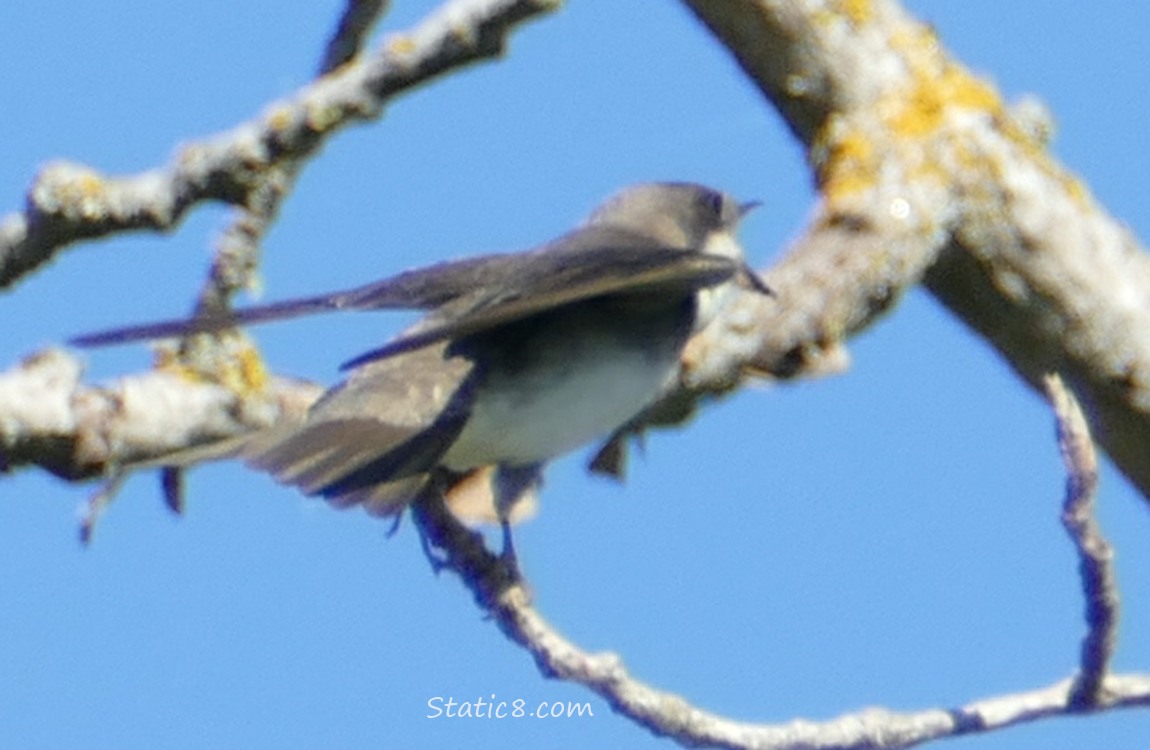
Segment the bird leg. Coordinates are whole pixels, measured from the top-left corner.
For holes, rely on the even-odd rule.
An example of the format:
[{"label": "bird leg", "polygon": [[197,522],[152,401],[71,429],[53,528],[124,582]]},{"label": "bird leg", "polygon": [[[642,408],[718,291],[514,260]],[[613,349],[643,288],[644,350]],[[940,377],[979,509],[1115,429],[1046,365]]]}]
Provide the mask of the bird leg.
[{"label": "bird leg", "polygon": [[496,512],[503,538],[502,561],[514,569],[518,569],[517,558],[514,546],[510,520],[515,505],[534,491],[542,483],[541,464],[532,464],[524,466],[512,466],[500,465],[493,480]]}]

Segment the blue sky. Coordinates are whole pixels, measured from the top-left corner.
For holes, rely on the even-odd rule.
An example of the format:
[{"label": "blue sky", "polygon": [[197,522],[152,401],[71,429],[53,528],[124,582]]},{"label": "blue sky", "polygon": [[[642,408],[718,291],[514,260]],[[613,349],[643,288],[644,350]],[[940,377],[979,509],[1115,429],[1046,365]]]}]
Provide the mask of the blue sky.
[{"label": "blue sky", "polygon": [[[710,407],[686,429],[655,434],[623,487],[585,476],[578,455],[550,470],[541,516],[518,532],[519,551],[542,612],[579,644],[620,652],[634,674],[716,711],[747,720],[820,719],[874,704],[910,710],[1046,685],[1071,673],[1082,630],[1074,557],[1057,521],[1063,478],[1046,405],[1020,386],[999,357],[924,293],[913,292],[887,319],[851,343],[855,367],[843,377],[743,392]],[[531,660],[487,622],[455,579],[432,576],[409,524],[395,536],[362,514],[336,512],[236,465],[193,472],[186,517],[168,514],[149,475],[131,480],[85,550],[76,543],[76,510],[89,491],[31,471],[0,480],[0,748],[364,747],[546,743],[549,747],[669,746],[616,716],[595,695],[539,676]],[[503,63],[473,69],[393,102],[381,121],[343,133],[309,166],[266,242],[265,286],[268,299],[348,286],[441,258],[526,247],[566,229],[601,198],[628,183],[653,179],[695,179],[765,203],[742,233],[754,262],[766,265],[802,228],[812,197],[800,149],[724,53],[677,3],[587,0],[520,31]],[[162,164],[178,143],[228,128],[306,82],[342,3],[120,2],[10,3],[0,14],[0,96],[8,103],[0,130],[0,214],[16,208],[38,165],[62,156],[117,174]],[[1150,237],[1146,31],[1150,8],[1109,0],[1088,4],[935,0],[909,4],[970,67],[994,80],[1009,99],[1032,92],[1047,101],[1059,121],[1054,150],[1140,238]],[[3,364],[80,331],[186,312],[228,213],[202,206],[172,236],[136,235],[83,245],[0,299]],[[1118,669],[1150,669],[1150,518],[1146,505],[1109,467],[1103,476],[1101,519],[1116,547],[1124,601]],[[259,332],[269,364],[282,372],[334,383],[337,364],[395,331],[400,319],[383,315],[304,321]],[[1150,713],[1054,721],[952,742],[949,747],[1012,748],[1143,747]],[[477,699],[590,702],[594,717],[559,721],[426,719],[430,698]],[[145,346],[90,354],[91,378],[107,378],[148,366]],[[436,3],[397,0],[384,28],[405,29]]]}]

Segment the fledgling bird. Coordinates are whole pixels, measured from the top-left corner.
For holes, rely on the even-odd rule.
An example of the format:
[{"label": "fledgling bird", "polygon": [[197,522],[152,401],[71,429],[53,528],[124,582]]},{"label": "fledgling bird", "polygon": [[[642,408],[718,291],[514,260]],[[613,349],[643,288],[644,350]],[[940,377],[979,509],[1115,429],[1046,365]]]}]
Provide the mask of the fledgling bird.
[{"label": "fledgling bird", "polygon": [[93,346],[213,331],[237,325],[289,318],[323,311],[413,308],[428,310],[426,316],[387,343],[344,364],[350,377],[321,396],[301,423],[279,425],[198,452],[157,460],[156,464],[180,464],[196,458],[234,456],[309,494],[323,496],[340,507],[361,504],[374,515],[394,515],[433,481],[450,490],[479,482],[487,489],[503,522],[515,501],[536,487],[544,463],[587,443],[612,436],[659,397],[678,372],[680,356],[690,336],[709,322],[728,281],[767,295],[771,292],[747,264],[734,234],[740,219],[754,206],[704,186],[687,183],[646,183],[627,188],[601,204],[580,227],[526,252],[482,256],[428,266],[347,291],[269,304],[220,316],[149,324],[78,337],[72,343]]}]

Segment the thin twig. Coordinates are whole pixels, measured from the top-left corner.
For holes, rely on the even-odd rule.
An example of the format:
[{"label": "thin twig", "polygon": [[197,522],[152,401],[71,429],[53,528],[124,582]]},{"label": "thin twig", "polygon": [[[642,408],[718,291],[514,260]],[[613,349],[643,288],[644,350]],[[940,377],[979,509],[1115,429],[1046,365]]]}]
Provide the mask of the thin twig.
[{"label": "thin twig", "polygon": [[325,75],[352,59],[359,52],[372,28],[383,14],[389,4],[388,0],[347,0],[345,8],[336,29],[327,45],[318,71],[319,75]]},{"label": "thin twig", "polygon": [[1103,685],[1117,642],[1117,627],[1119,619],[1119,598],[1113,560],[1113,549],[1103,536],[1095,514],[1098,479],[1098,462],[1086,419],[1077,400],[1058,374],[1046,376],[1045,383],[1056,417],[1059,446],[1068,474],[1062,521],[1076,548],[1086,611],[1087,632],[1082,642],[1079,672],[1074,681],[1070,702],[1072,707],[1082,710],[1093,708],[1104,702]]},{"label": "thin twig", "polygon": [[167,466],[160,469],[160,477],[161,493],[165,503],[171,512],[177,515],[182,515],[185,507],[184,472],[183,467]]},{"label": "thin twig", "polygon": [[129,475],[127,472],[117,472],[101,484],[99,488],[91,494],[81,511],[79,530],[79,538],[82,545],[86,546],[90,544],[95,532],[96,525],[104,511],[112,503],[124,484]]},{"label": "thin twig", "polygon": [[[277,217],[281,205],[294,187],[297,178],[306,161],[285,157],[280,163],[273,165],[254,178],[242,204],[216,244],[216,250],[211,268],[196,305],[196,315],[218,314],[228,305],[235,293],[250,286],[259,261],[261,241]],[[348,0],[344,11],[325,49],[317,77],[322,77],[352,59],[361,49],[367,35],[388,5],[387,0]]]}]

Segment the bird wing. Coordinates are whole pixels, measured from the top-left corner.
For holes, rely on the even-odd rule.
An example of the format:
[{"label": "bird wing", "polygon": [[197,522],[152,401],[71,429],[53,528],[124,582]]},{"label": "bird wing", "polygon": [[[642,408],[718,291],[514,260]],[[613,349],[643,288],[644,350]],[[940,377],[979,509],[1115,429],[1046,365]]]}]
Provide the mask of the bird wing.
[{"label": "bird wing", "polygon": [[644,236],[610,227],[590,226],[577,230],[535,250],[519,253],[495,254],[445,262],[405,272],[371,284],[327,294],[282,301],[214,315],[161,321],[81,335],[69,340],[73,345],[90,347],[224,330],[229,327],[284,320],[318,313],[348,310],[427,309],[432,311],[426,319],[385,346],[349,362],[344,368],[424,346],[439,340],[475,333],[565,304],[607,294],[679,288],[695,289],[723,282],[739,271],[739,264],[729,258],[669,247]]},{"label": "bird wing", "polygon": [[743,268],[740,262],[727,257],[669,248],[614,245],[579,254],[542,256],[516,268],[515,277],[499,287],[487,287],[476,293],[458,297],[435,309],[414,325],[384,345],[360,355],[342,365],[345,370],[441,341],[477,334],[565,305],[609,295],[650,294],[684,294],[729,280]]},{"label": "bird wing", "polygon": [[493,254],[437,264],[401,273],[367,285],[325,294],[286,300],[191,318],[177,318],[107,330],[74,337],[68,342],[76,346],[93,347],[219,331],[232,327],[285,320],[319,313],[349,310],[396,309],[431,309],[475,288],[466,280],[478,274],[487,276],[508,263],[516,254]]},{"label": "bird wing", "polygon": [[293,430],[256,437],[236,454],[249,464],[272,474],[282,482],[299,486],[306,494],[319,494],[342,506],[367,499],[374,487],[426,473],[434,468],[455,439],[470,415],[478,373],[473,360],[448,354],[446,344],[424,348],[358,368],[347,381],[332,389],[310,408],[306,421]]}]

